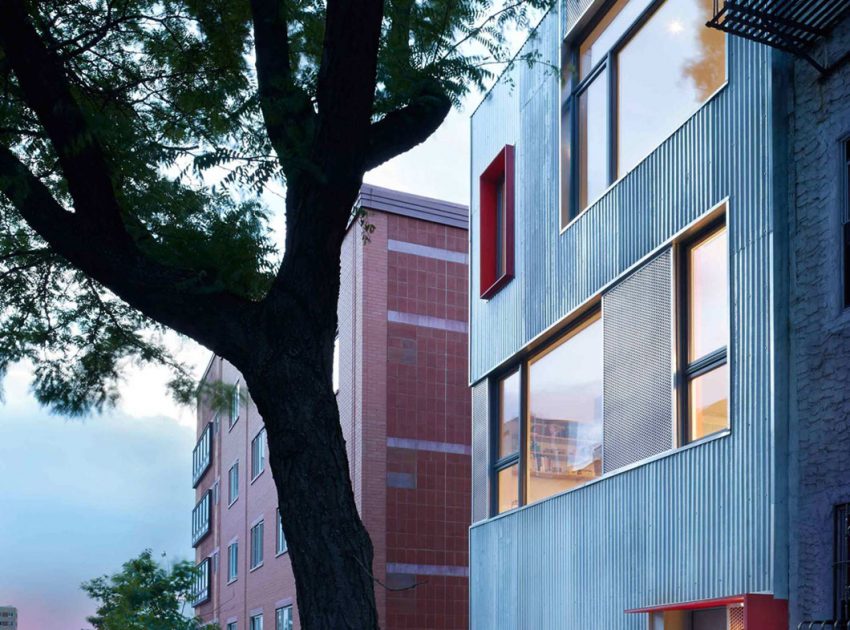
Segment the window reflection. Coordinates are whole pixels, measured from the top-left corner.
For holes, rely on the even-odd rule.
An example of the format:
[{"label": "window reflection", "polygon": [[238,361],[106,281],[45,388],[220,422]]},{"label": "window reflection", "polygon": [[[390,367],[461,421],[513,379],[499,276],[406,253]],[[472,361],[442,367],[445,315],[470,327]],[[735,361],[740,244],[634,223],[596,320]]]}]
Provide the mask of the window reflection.
[{"label": "window reflection", "polygon": [[689,401],[690,415],[690,427],[691,439],[697,439],[725,429],[729,428],[728,399],[728,363],[694,378],[690,384]]},{"label": "window reflection", "polygon": [[529,407],[527,473],[527,502],[532,502],[578,486],[602,474],[602,319],[597,315],[573,333],[565,340],[529,363],[528,374],[528,403]]},{"label": "window reflection", "polygon": [[520,375],[518,370],[500,382],[500,425],[499,458],[519,452],[519,426],[520,404]]},{"label": "window reflection", "polygon": [[728,273],[727,232],[724,228],[714,233],[690,249],[690,311],[691,319],[689,323],[690,339],[689,361],[695,360],[725,346],[728,338],[728,308],[727,281]]},{"label": "window reflection", "polygon": [[579,76],[582,80],[589,74],[594,65],[603,59],[617,41],[628,29],[652,0],[617,0],[613,7],[608,11],[581,44],[579,48]]},{"label": "window reflection", "polygon": [[578,98],[579,134],[579,208],[584,209],[608,187],[608,139],[607,106],[608,91],[607,70],[601,72]]},{"label": "window reflection", "polygon": [[499,471],[497,476],[498,494],[498,513],[500,513],[517,508],[519,504],[518,487],[518,463]]},{"label": "window reflection", "polygon": [[680,125],[726,81],[726,62],[725,35],[719,30],[706,28],[705,24],[711,17],[713,0],[666,0],[617,54],[617,172],[619,178],[633,168]]}]

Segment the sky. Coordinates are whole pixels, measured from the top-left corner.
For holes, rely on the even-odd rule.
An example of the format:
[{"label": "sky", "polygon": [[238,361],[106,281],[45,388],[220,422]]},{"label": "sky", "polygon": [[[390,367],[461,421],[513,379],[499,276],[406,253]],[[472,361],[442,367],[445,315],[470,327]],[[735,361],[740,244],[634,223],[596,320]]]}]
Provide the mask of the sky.
[{"label": "sky", "polygon": [[[83,581],[119,570],[122,563],[148,548],[170,560],[194,558],[190,542],[190,515],[195,501],[191,483],[191,455],[195,440],[194,410],[176,405],[166,392],[167,371],[154,367],[126,369],[118,408],[77,420],[48,414],[30,395],[31,367],[23,364],[13,366],[4,382],[5,403],[0,403],[0,605],[15,605],[19,610],[19,630],[78,630],[89,627],[84,618],[94,612],[94,605],[78,587]],[[365,176],[365,182],[460,203],[469,203],[469,115],[473,108],[468,103],[462,111],[453,111],[442,126],[428,141]],[[208,351],[193,342],[179,340],[175,335],[170,342],[181,359],[193,366],[199,378],[210,356]],[[265,195],[271,204],[283,204],[278,196]],[[481,96],[473,94],[467,102],[476,104]]]}]

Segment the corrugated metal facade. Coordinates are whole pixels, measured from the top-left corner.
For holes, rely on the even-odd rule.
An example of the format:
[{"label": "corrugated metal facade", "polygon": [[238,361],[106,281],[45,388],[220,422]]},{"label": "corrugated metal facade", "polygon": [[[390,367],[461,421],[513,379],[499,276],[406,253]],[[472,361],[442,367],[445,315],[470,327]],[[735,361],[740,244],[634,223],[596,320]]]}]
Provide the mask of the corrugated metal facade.
[{"label": "corrugated metal facade", "polygon": [[[774,271],[771,51],[745,40],[728,38],[728,84],[669,139],[562,233],[559,229],[559,78],[545,64],[519,65],[513,72],[513,83],[500,81],[472,117],[471,382],[476,383],[577,309],[725,198],[729,197],[730,299],[731,433],[675,451],[570,492],[472,526],[470,540],[471,627],[475,629],[644,629],[646,616],[624,614],[624,609],[757,592],[773,592],[785,564],[784,552],[775,550],[785,520],[774,514],[775,421],[771,394],[774,360],[772,287]],[[516,277],[490,301],[478,300],[478,176],[504,144],[516,146]],[[579,16],[590,0],[567,0],[571,5],[545,17],[533,42],[547,62],[558,66],[563,29]],[[474,410],[475,422],[486,422],[486,411]],[[487,396],[476,395],[472,402],[485,405]],[[473,466],[487,465],[476,457]]]}]

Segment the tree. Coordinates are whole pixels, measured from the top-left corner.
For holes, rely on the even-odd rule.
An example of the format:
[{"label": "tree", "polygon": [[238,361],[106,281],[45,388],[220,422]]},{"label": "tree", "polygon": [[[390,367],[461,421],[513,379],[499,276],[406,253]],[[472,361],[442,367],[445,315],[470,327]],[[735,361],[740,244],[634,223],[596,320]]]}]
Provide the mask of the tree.
[{"label": "tree", "polygon": [[177,562],[168,570],[155,561],[150,550],[145,550],[138,557],[125,562],[121,571],[111,576],[102,576],[82,584],[82,588],[91,598],[100,601],[96,614],[87,618],[96,630],[194,630],[199,627],[197,623],[183,614],[186,603],[190,598],[196,574],[194,564],[187,561]]},{"label": "tree", "polygon": [[[0,19],[0,371],[25,358],[35,365],[33,391],[39,400],[60,413],[79,414],[114,403],[122,367],[129,361],[165,362],[175,370],[174,388],[186,398],[193,389],[186,372],[157,339],[165,328],[194,339],[239,368],[267,428],[270,462],[296,580],[302,627],[309,629],[376,628],[371,543],[356,510],[331,377],[341,246],[365,172],[425,141],[469,88],[480,88],[509,57],[504,28],[528,26],[529,13],[550,0],[332,0],[1,0]],[[285,248],[281,254],[271,245],[267,212],[256,196],[272,179],[286,182]]]}]

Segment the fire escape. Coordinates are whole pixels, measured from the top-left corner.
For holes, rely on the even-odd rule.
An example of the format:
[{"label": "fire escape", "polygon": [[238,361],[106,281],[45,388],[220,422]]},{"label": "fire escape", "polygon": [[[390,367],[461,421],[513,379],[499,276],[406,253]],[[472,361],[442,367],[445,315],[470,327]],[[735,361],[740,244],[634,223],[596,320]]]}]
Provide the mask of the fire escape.
[{"label": "fire escape", "polygon": [[839,19],[850,9],[849,0],[714,0],[713,18],[708,22],[707,26],[782,50],[804,59],[818,70],[822,78],[826,77],[850,58],[850,50],[830,64],[821,63],[811,56],[811,48],[817,41],[826,36]]}]

